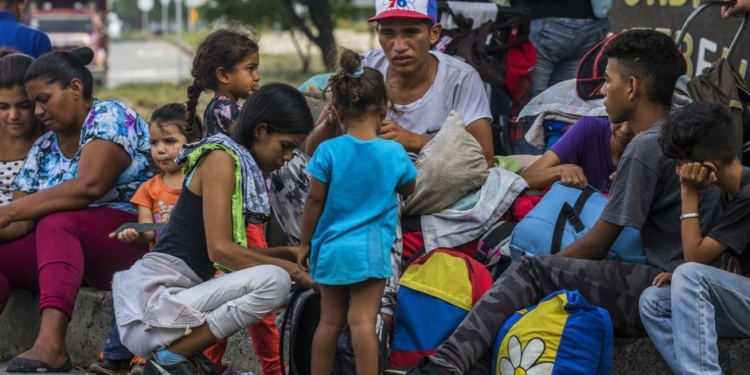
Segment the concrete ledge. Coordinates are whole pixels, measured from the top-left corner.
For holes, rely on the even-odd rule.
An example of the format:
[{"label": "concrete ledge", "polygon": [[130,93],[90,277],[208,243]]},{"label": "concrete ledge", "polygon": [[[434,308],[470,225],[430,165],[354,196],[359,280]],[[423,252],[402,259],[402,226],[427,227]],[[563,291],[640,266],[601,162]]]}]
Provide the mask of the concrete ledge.
[{"label": "concrete ledge", "polygon": [[[103,346],[106,335],[109,329],[111,293],[84,287],[79,294],[73,319],[70,324],[66,340],[68,350],[75,365],[86,369],[94,357]],[[12,294],[4,313],[0,317],[0,363],[33,346],[40,324],[40,318],[37,312],[38,296],[28,292],[15,290]],[[623,337],[615,339],[613,374],[618,375],[634,374],[649,375],[667,374],[671,372],[648,337]],[[750,339],[721,339],[719,343],[721,364],[726,374],[749,374],[747,356],[750,351]],[[245,329],[230,337],[225,359],[244,371],[250,371],[260,375],[260,366]],[[281,327],[282,309],[277,314],[277,324]]]},{"label": "concrete ledge", "polygon": [[[111,293],[96,290],[92,288],[82,288],[76,301],[75,311],[66,336],[66,345],[74,365],[83,368],[87,368],[95,356],[103,347],[110,324],[110,313]],[[4,362],[33,346],[40,326],[40,317],[37,312],[38,304],[38,294],[18,290],[14,290],[6,307],[0,318],[0,362]],[[250,371],[260,375],[260,367],[246,330],[242,330],[230,338],[224,361],[230,361],[244,371]],[[278,324],[281,324],[281,317],[278,313]]]}]

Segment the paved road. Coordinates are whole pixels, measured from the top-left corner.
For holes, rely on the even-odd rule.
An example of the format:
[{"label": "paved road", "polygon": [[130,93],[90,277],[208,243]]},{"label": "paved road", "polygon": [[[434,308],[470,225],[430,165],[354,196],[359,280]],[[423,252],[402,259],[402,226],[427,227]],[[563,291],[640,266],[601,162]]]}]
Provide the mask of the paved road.
[{"label": "paved road", "polygon": [[176,82],[178,77],[188,78],[193,57],[182,52],[172,43],[161,40],[151,40],[149,41],[125,41],[115,42],[110,45],[109,62],[108,86],[112,87],[128,83],[159,82]]},{"label": "paved road", "polygon": [[[82,370],[74,369],[73,371],[65,373],[43,373],[46,375],[96,375],[93,373],[89,373]],[[4,364],[0,364],[0,375],[18,375],[15,373],[9,373],[5,371],[5,366]]]}]

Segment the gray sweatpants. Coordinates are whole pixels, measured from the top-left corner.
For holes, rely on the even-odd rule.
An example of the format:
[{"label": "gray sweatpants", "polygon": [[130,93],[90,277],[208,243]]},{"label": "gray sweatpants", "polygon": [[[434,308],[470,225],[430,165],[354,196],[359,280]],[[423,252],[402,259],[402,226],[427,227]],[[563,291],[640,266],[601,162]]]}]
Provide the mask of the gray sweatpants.
[{"label": "gray sweatpants", "polygon": [[539,303],[541,299],[558,290],[578,290],[589,303],[605,308],[609,312],[615,332],[622,335],[643,334],[644,330],[640,318],[638,304],[641,292],[651,285],[653,280],[662,270],[653,266],[605,260],[597,261],[575,259],[557,256],[523,257],[512,264],[477,303],[455,331],[438,349],[430,359],[436,364],[456,369],[463,373],[468,372],[472,365],[490,350],[502,324],[517,311]]}]

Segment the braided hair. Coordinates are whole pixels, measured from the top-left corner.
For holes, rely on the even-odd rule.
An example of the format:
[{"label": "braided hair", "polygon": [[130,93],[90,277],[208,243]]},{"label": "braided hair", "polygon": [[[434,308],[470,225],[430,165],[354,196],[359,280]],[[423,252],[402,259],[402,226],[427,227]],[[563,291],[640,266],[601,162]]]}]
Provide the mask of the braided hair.
[{"label": "braided hair", "polygon": [[201,93],[207,90],[217,90],[219,83],[216,74],[217,69],[222,68],[229,70],[248,56],[258,52],[257,35],[251,30],[243,30],[236,25],[231,29],[220,29],[213,32],[203,39],[196,50],[191,71],[194,81],[187,89],[187,109],[191,116],[195,116],[196,109]]}]

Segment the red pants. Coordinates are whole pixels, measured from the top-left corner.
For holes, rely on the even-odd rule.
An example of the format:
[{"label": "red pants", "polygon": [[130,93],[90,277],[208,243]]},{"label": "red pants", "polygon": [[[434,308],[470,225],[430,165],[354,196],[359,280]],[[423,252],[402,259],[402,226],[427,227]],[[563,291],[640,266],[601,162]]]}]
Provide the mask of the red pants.
[{"label": "red pants", "polygon": [[124,244],[115,239],[111,239],[107,236],[123,223],[136,221],[136,215],[115,209],[100,207],[92,207],[80,210],[59,212],[47,215],[39,221],[35,230],[20,239],[0,244],[0,313],[4,308],[12,288],[40,291],[39,313],[48,308],[58,309],[71,318],[79,289],[83,282],[98,289],[110,290],[113,273],[129,268],[148,251],[147,245],[136,243]]},{"label": "red pants", "polygon": [[[275,322],[275,313],[271,313],[259,322],[248,327],[248,331],[253,346],[262,368],[262,375],[277,375],[281,374],[279,351],[279,332]],[[222,361],[227,345],[227,339],[225,338],[205,350],[203,354],[223,371],[224,367]]]},{"label": "red pants", "polygon": [[[253,346],[262,368],[262,375],[277,375],[281,374],[279,350],[280,338],[279,332],[275,322],[275,313],[271,313],[260,321],[248,327],[248,332]],[[225,338],[205,350],[203,354],[220,369],[224,371],[225,367],[222,362],[222,359],[227,347],[227,339]],[[264,237],[263,226],[258,224],[255,225],[251,224],[247,226],[248,247],[264,248],[268,247]]]}]

